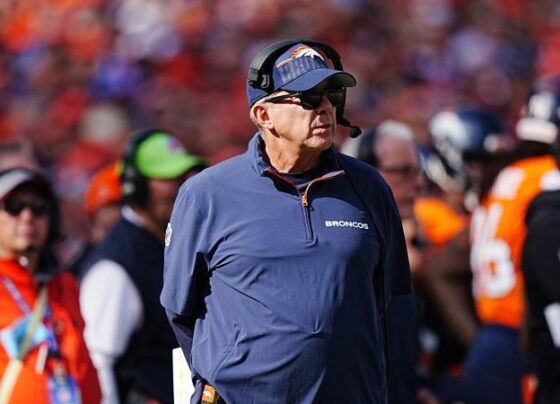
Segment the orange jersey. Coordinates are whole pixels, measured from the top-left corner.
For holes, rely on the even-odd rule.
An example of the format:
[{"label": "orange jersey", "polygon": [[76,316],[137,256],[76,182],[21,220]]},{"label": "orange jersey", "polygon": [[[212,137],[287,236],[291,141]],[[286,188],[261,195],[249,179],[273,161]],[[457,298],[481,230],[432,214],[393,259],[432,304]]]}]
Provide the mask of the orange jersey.
[{"label": "orange jersey", "polygon": [[520,265],[523,245],[526,234],[525,217],[528,206],[535,196],[541,192],[547,180],[556,174],[557,166],[552,156],[540,156],[520,160],[504,168],[497,177],[490,192],[473,214],[471,225],[471,267],[473,271],[473,289],[477,312],[482,323],[495,323],[516,328],[520,326],[524,311],[523,279]]},{"label": "orange jersey", "polygon": [[[91,361],[82,335],[84,324],[79,309],[77,283],[71,275],[64,273],[55,276],[48,282],[48,307],[51,311],[49,323],[54,332],[64,364],[79,386],[81,393],[82,403],[100,403],[101,396],[96,371]],[[15,287],[29,308],[32,310],[38,295],[38,287],[34,277],[15,261],[9,260],[0,260],[0,330],[12,325],[25,314],[3,281],[4,276]],[[37,364],[41,362],[39,355],[40,348],[34,347],[24,359],[22,368],[11,396],[10,403],[31,403],[46,404],[50,403],[49,395],[47,387],[48,379],[52,373],[55,359],[48,355],[42,373],[36,370]],[[4,373],[10,359],[2,344],[0,344],[0,375]]]},{"label": "orange jersey", "polygon": [[462,230],[466,225],[468,221],[467,215],[459,213],[454,210],[440,197],[431,196],[429,197],[421,197],[416,200],[414,206],[415,215],[419,223],[423,234],[432,246],[442,246],[450,240]]}]

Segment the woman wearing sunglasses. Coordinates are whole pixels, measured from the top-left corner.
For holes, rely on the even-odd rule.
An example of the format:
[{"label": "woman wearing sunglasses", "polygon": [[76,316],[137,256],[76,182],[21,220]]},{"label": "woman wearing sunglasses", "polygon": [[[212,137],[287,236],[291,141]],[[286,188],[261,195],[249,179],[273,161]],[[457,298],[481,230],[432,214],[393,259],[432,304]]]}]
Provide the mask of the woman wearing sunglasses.
[{"label": "woman wearing sunglasses", "polygon": [[27,169],[17,168],[0,172],[0,403],[97,403],[101,398],[96,374],[86,349],[82,335],[83,321],[79,312],[77,286],[72,275],[60,271],[50,249],[52,243],[59,238],[59,216],[56,198],[48,181],[38,173]]}]

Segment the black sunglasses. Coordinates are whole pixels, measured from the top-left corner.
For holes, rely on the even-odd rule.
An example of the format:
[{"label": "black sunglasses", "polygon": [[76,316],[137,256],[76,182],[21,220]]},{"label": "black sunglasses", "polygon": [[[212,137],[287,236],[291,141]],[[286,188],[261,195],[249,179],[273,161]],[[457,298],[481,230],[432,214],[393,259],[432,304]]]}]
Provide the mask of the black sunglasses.
[{"label": "black sunglasses", "polygon": [[389,173],[393,173],[401,176],[406,179],[415,179],[422,174],[422,169],[419,167],[415,167],[407,165],[402,166],[379,166],[379,170]]},{"label": "black sunglasses", "polygon": [[34,216],[43,216],[49,213],[50,209],[49,203],[43,200],[39,200],[28,202],[23,201],[15,199],[8,199],[3,203],[2,208],[5,211],[10,215],[15,217],[21,214],[24,209],[29,208]]},{"label": "black sunglasses", "polygon": [[315,91],[294,92],[273,97],[267,99],[264,101],[273,103],[294,97],[299,99],[302,107],[307,110],[317,109],[321,104],[324,95],[332,105],[332,106],[337,107],[341,106],[344,102],[345,96],[345,88],[329,88],[321,92]]}]

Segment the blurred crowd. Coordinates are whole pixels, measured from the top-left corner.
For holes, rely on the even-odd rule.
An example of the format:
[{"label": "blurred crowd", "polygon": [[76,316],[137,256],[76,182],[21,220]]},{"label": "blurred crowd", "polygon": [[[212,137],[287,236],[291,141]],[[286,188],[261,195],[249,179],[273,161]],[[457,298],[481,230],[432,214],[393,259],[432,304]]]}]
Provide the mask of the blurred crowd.
[{"label": "blurred crowd", "polygon": [[[116,213],[106,213],[110,224],[120,213],[119,167],[112,164],[121,158],[132,133],[143,127],[162,127],[177,136],[190,152],[212,165],[244,150],[255,130],[248,116],[245,84],[248,66],[256,51],[271,40],[296,37],[313,39],[330,44],[341,54],[344,68],[357,78],[358,86],[349,90],[345,113],[351,122],[365,129],[377,127],[381,122],[398,122],[406,148],[412,135],[414,148],[429,149],[434,131],[427,123],[442,108],[471,104],[484,109],[503,124],[508,137],[513,141],[516,125],[536,77],[560,71],[560,4],[555,0],[326,0],[322,2],[307,0],[53,0],[5,0],[0,3],[0,167],[36,164],[51,178],[60,201],[63,233],[67,236],[59,255],[68,263],[102,240],[108,229],[92,227],[92,217],[101,207],[112,204]],[[388,172],[388,176],[402,174],[412,181],[410,205],[425,186],[415,152],[411,152],[414,167],[406,173]],[[468,210],[461,206],[461,215],[449,215],[458,222],[456,231],[442,238],[442,246],[466,226]],[[349,153],[368,161],[347,143],[347,131],[342,127],[335,142]],[[466,332],[468,341],[449,341],[460,363],[472,336]],[[408,246],[412,267],[422,267],[422,258],[415,257],[416,243]],[[450,359],[442,365],[447,370],[456,363]],[[10,161],[11,151],[19,158],[30,157],[19,161]],[[405,209],[399,205],[407,232]],[[430,335],[423,335],[426,347],[430,345]],[[437,245],[436,235],[428,241]],[[397,184],[393,190],[399,200]]]},{"label": "blurred crowd", "polygon": [[132,129],[153,125],[169,128],[180,136],[190,152],[208,157],[211,162],[240,150],[254,131],[247,116],[244,81],[248,62],[261,45],[272,39],[290,37],[313,38],[330,44],[341,53],[344,66],[357,77],[359,85],[349,93],[347,113],[354,124],[371,127],[387,118],[399,119],[413,127],[421,143],[428,141],[424,122],[444,105],[468,99],[489,108],[512,126],[535,75],[548,72],[560,61],[560,7],[555,0],[402,0],[387,2],[368,0],[290,1],[224,0],[7,0],[0,3],[0,143],[24,140],[31,143],[41,165],[51,172],[66,209],[64,226],[70,234],[79,235],[88,229],[80,214],[85,187],[93,171],[116,158]]}]

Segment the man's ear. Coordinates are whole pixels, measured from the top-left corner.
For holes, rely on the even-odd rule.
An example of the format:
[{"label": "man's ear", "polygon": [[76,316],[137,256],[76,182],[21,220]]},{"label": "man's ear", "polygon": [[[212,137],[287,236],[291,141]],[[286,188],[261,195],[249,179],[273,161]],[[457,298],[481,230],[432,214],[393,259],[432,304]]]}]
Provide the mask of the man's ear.
[{"label": "man's ear", "polygon": [[252,117],[259,127],[267,129],[271,129],[273,126],[270,114],[267,105],[261,103],[261,104],[257,103],[252,107],[251,112]]}]

